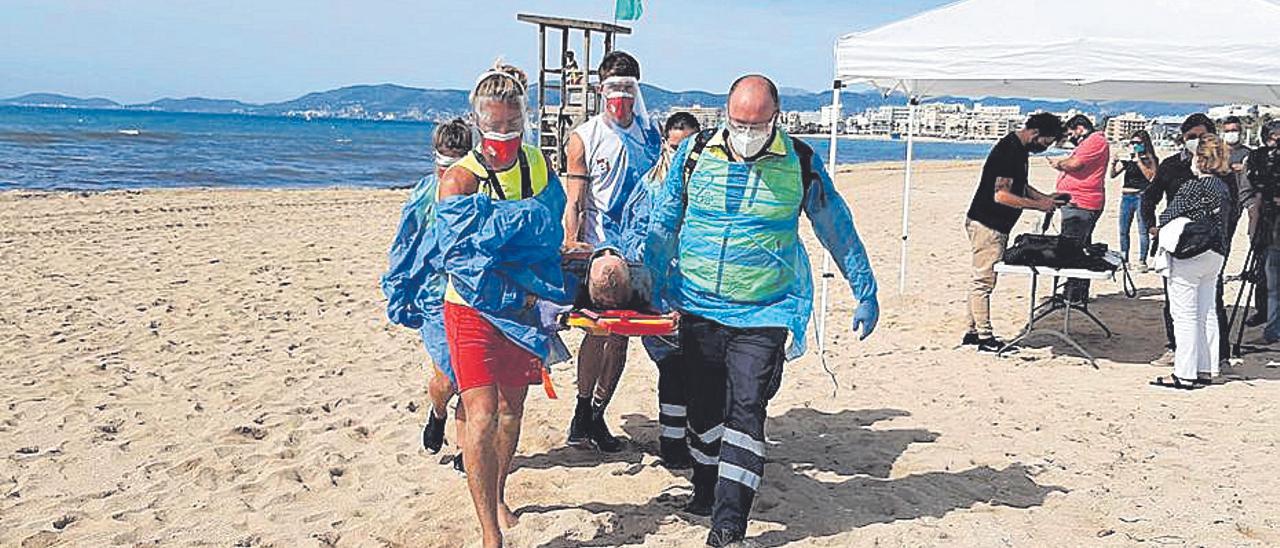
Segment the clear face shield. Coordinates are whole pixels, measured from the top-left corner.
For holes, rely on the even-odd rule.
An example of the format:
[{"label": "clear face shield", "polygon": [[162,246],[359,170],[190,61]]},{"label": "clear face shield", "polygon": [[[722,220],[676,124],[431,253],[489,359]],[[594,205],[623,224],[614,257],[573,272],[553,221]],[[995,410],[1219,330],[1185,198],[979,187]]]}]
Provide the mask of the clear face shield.
[{"label": "clear face shield", "polygon": [[[477,148],[489,164],[496,169],[505,169],[514,163],[521,145],[527,122],[527,101],[522,87],[520,95],[513,97],[476,97],[474,92],[471,97],[473,124],[479,133],[479,138],[475,140]],[[477,83],[495,75],[511,79],[519,85],[518,79],[506,73],[497,71],[483,73]]]},{"label": "clear face shield", "polygon": [[648,119],[638,79],[633,77],[625,76],[611,76],[600,83],[600,91],[605,103],[605,111],[610,122],[621,127],[629,127],[634,120],[638,119],[643,122]]}]

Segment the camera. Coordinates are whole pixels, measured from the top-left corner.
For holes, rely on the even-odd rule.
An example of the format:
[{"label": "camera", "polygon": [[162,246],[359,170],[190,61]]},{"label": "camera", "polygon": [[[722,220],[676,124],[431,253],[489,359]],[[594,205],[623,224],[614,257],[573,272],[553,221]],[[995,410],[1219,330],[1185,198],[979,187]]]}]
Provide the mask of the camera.
[{"label": "camera", "polygon": [[1250,181],[1256,190],[1266,202],[1272,202],[1280,193],[1280,148],[1274,147],[1264,147],[1258,151],[1262,165],[1258,166],[1256,171],[1250,174]]},{"label": "camera", "polygon": [[1275,203],[1280,194],[1280,147],[1263,147],[1254,151],[1250,156],[1248,164],[1248,176],[1251,188],[1251,196],[1245,197],[1259,200],[1259,217],[1251,244],[1256,249],[1264,248],[1272,244],[1274,237],[1276,214],[1280,207]]}]

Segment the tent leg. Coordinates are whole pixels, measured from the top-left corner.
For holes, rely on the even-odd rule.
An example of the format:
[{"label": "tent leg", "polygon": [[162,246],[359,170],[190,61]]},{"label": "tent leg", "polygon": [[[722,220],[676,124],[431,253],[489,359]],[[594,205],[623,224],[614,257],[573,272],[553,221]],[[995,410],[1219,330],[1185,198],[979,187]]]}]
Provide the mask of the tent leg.
[{"label": "tent leg", "polygon": [[901,257],[899,287],[899,294],[904,294],[906,290],[907,280],[908,254],[910,194],[913,164],[913,155],[917,105],[919,104],[918,98],[913,96],[909,100],[909,109],[903,197]]},{"label": "tent leg", "polygon": [[[828,295],[829,281],[831,277],[831,254],[824,249],[822,253],[824,257],[822,271],[820,301],[820,311],[816,325],[817,330],[816,337],[819,349],[820,360],[825,357],[825,349],[828,303]],[[833,83],[832,110],[832,115],[830,133],[828,171],[834,181],[836,174],[836,169],[838,137],[838,124],[841,110],[840,106],[842,82],[836,79]]]}]

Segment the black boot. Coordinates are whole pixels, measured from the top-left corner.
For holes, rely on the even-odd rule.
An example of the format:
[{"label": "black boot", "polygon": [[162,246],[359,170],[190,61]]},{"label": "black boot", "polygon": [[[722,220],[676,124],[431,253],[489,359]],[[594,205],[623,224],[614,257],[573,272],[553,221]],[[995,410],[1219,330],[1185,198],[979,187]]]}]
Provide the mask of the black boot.
[{"label": "black boot", "polygon": [[660,454],[663,466],[668,469],[673,470],[689,469],[692,465],[692,459],[689,452],[687,441],[683,438],[679,439],[660,438]]},{"label": "black boot", "polygon": [[592,413],[591,398],[578,397],[573,418],[572,418],[567,441],[569,445],[582,445],[588,442],[589,428],[592,418]]},{"label": "black boot", "polygon": [[694,477],[694,490],[692,495],[682,510],[689,514],[706,517],[711,516],[715,499],[714,496],[714,481],[707,485],[699,486],[699,478]]},{"label": "black boot", "polygon": [[428,419],[423,431],[423,447],[432,454],[438,453],[445,442],[444,433],[446,418],[436,418],[433,410],[429,406],[428,411]]},{"label": "black boot", "polygon": [[461,453],[458,453],[454,458],[452,462],[453,469],[458,473],[465,477],[466,475],[465,466],[463,461],[463,457]]},{"label": "black boot", "polygon": [[614,453],[618,452],[622,449],[622,445],[621,441],[610,433],[605,423],[603,415],[605,411],[603,407],[592,406],[592,410],[588,430],[588,437],[591,443],[600,451],[606,453]]},{"label": "black boot", "polygon": [[717,548],[725,548],[731,546],[744,540],[745,536],[744,532],[728,529],[713,529],[709,534],[706,543],[706,547]]}]

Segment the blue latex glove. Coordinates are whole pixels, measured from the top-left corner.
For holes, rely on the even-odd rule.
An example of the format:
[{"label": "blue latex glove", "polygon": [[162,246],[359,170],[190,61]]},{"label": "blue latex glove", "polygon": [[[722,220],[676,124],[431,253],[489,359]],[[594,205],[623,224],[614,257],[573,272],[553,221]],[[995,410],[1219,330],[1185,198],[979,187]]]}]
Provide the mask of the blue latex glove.
[{"label": "blue latex glove", "polygon": [[568,305],[559,305],[551,301],[543,299],[538,299],[534,305],[538,313],[540,328],[547,333],[553,333],[562,329],[559,320],[560,315],[569,311],[573,308]]},{"label": "blue latex glove", "polygon": [[862,330],[859,340],[865,340],[874,331],[878,321],[879,312],[878,303],[875,299],[865,299],[859,303],[853,314],[852,329],[856,334],[860,326]]}]

